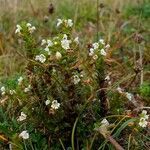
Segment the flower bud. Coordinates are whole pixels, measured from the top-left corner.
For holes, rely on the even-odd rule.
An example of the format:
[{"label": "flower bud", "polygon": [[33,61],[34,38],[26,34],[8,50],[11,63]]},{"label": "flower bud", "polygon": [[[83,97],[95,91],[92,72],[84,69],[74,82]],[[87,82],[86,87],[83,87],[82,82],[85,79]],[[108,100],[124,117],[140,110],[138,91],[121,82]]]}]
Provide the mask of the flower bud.
[{"label": "flower bud", "polygon": [[56,59],[58,59],[58,60],[62,58],[62,54],[61,53],[57,51],[55,57],[56,55]]}]

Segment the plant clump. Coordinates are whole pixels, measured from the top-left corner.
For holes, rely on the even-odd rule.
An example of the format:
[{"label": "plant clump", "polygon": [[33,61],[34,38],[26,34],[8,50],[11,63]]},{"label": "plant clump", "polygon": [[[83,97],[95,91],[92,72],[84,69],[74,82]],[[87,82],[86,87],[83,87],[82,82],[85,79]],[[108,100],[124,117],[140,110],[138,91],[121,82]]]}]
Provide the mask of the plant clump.
[{"label": "plant clump", "polygon": [[[70,19],[66,20],[58,19],[56,26],[58,30],[58,34],[56,36],[42,39],[40,42],[34,38],[34,32],[39,29],[29,23],[24,22],[18,26],[15,32],[23,42],[26,53],[26,57],[28,61],[24,74],[14,81],[16,86],[13,88],[8,86],[2,85],[0,89],[1,93],[1,103],[4,107],[0,111],[5,111],[4,115],[0,118],[0,132],[2,128],[2,133],[9,138],[10,143],[14,147],[18,147],[21,149],[60,149],[63,147],[76,149],[77,147],[81,149],[87,147],[87,141],[91,142],[95,133],[94,129],[94,125],[96,125],[96,129],[100,130],[102,135],[111,134],[108,128],[111,125],[105,118],[108,112],[102,111],[109,95],[103,89],[103,84],[110,80],[110,77],[106,75],[105,64],[105,60],[110,47],[109,43],[107,43],[102,39],[97,40],[99,41],[93,43],[87,48],[81,46],[81,42],[79,37],[75,37],[72,33],[73,21]],[[148,117],[147,112],[143,110],[141,115],[133,117],[134,116],[129,115],[125,118],[131,118],[135,126],[140,126],[144,128],[148,125]],[[130,101],[134,100],[133,95],[118,87],[116,90],[119,98],[119,94]],[[96,138],[94,148],[98,148],[101,142],[102,141]],[[105,129],[105,133],[102,133],[101,129]],[[119,102],[122,103],[121,97]],[[83,136],[88,138],[83,138]]]}]

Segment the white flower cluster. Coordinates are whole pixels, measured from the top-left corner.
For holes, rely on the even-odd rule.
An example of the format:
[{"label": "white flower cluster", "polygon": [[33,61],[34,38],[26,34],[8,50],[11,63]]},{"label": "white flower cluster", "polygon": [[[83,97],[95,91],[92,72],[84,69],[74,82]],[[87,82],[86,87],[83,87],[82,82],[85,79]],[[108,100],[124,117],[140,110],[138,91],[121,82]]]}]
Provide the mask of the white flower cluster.
[{"label": "white flower cluster", "polygon": [[57,100],[53,100],[55,101],[52,101],[51,108],[54,109],[58,109],[60,106],[60,102],[59,104]]},{"label": "white flower cluster", "polygon": [[[111,47],[110,46],[109,44],[105,45],[105,43],[103,39],[100,39],[99,42],[96,42],[92,44],[92,48],[90,48],[89,52],[89,56],[93,56],[93,60],[94,58],[95,60],[99,57],[97,56],[95,56],[95,52],[96,50],[100,51],[100,53],[101,55],[106,56],[107,54],[105,50],[106,50]],[[102,46],[105,47],[99,50],[100,45],[104,45]]]},{"label": "white flower cluster", "polygon": [[1,93],[1,95],[5,95],[6,91],[6,89],[3,85],[0,89]]},{"label": "white flower cluster", "polygon": [[17,121],[22,122],[20,121],[26,120],[27,116],[24,112],[21,112],[21,114],[18,118]]},{"label": "white flower cluster", "polygon": [[[47,40],[43,39],[41,43],[41,46],[46,45],[45,49],[44,50],[49,54],[47,55],[51,55],[50,47],[52,47],[52,46],[57,44],[56,40],[55,42],[54,42],[50,40]],[[35,58],[36,61],[41,61],[39,62],[44,63],[46,61],[46,57],[42,54],[41,55],[37,55]],[[67,40],[67,35],[64,35],[63,39],[62,40],[62,44],[63,48],[66,48],[66,50],[69,46],[67,42],[70,40]],[[55,54],[55,58],[58,60],[62,58],[62,55],[58,50]],[[58,37],[54,38],[57,39],[57,38]]]},{"label": "white flower cluster", "polygon": [[[53,100],[51,106],[51,108],[57,110],[60,106],[60,102],[59,104],[57,100]],[[45,101],[45,105],[49,105],[51,102],[49,99]]]},{"label": "white flower cluster", "polygon": [[54,45],[54,44],[51,40],[47,40],[43,39],[41,43],[41,46],[46,45],[45,49],[44,50],[49,54],[47,55],[51,55],[50,49],[48,49]]},{"label": "white flower cluster", "polygon": [[72,27],[73,25],[73,21],[70,19],[67,20],[57,19],[57,25],[56,26],[58,27],[63,24],[65,24],[66,27]]},{"label": "white flower cluster", "polygon": [[132,93],[126,92],[125,91],[126,98],[130,101],[132,101],[133,95]]},{"label": "white flower cluster", "polygon": [[118,86],[116,90],[121,94],[124,94],[126,98],[130,101],[133,101],[134,99],[134,98],[133,94],[128,92],[123,92],[125,91],[121,88],[119,87]]},{"label": "white flower cluster", "polygon": [[45,101],[45,104],[46,106],[50,104],[51,101],[49,99]]},{"label": "white flower cluster", "polygon": [[20,137],[26,140],[27,139],[29,139],[29,134],[27,130],[22,131],[19,135],[19,137]]},{"label": "white flower cluster", "polygon": [[31,85],[27,85],[29,86],[25,88],[24,91],[26,93],[30,91],[31,89]]},{"label": "white flower cluster", "polygon": [[[36,30],[35,26],[32,26],[31,23],[27,23],[26,25],[30,34],[31,34]],[[22,27],[21,26],[17,24],[16,27],[15,33],[17,34],[21,34]]]},{"label": "white flower cluster", "polygon": [[110,125],[107,119],[103,119],[101,122],[102,125],[101,126],[109,127],[108,126]]},{"label": "white flower cluster", "polygon": [[61,53],[57,51],[55,56],[56,56],[57,61],[58,60],[62,58],[62,54]]},{"label": "white flower cluster", "polygon": [[[1,95],[5,95],[6,93],[6,89],[3,85],[0,89],[0,91]],[[16,91],[12,89],[10,91],[9,89],[9,94],[12,95],[16,93]]]},{"label": "white flower cluster", "polygon": [[21,26],[17,24],[16,27],[15,34],[21,34],[22,27]]},{"label": "white flower cluster", "polygon": [[148,121],[149,115],[147,115],[147,111],[145,110],[144,109],[140,115],[140,117],[139,126],[143,127],[143,128],[147,126],[148,122],[147,119]]},{"label": "white flower cluster", "polygon": [[107,81],[110,86],[111,84],[111,80],[110,75],[108,75],[105,77],[105,81]]},{"label": "white flower cluster", "polygon": [[12,95],[16,93],[16,91],[14,90],[9,90],[10,95]]},{"label": "white flower cluster", "polygon": [[[20,137],[26,140],[27,139],[29,138],[29,134],[27,130],[22,131],[19,135],[19,137]],[[27,116],[24,112],[21,112],[21,114],[18,118],[17,121],[21,122],[22,121],[26,120]]]},{"label": "white flower cluster", "polygon": [[61,44],[62,48],[66,50],[71,48],[70,47],[71,40],[68,40],[68,38],[66,34],[64,34],[63,39],[62,37]]},{"label": "white flower cluster", "polygon": [[123,93],[123,89],[119,87],[118,86],[116,90],[121,94]]},{"label": "white flower cluster", "polygon": [[32,26],[31,23],[27,23],[26,26],[28,27],[28,31],[32,34],[36,29],[35,26]]},{"label": "white flower cluster", "polygon": [[73,82],[75,85],[79,83],[81,79],[80,78],[78,75],[74,75],[73,78]]},{"label": "white flower cluster", "polygon": [[108,74],[105,78],[105,80],[109,81],[110,80],[110,76]]},{"label": "white flower cluster", "polygon": [[46,56],[43,54],[39,54],[41,55],[36,55],[35,60],[40,62],[43,63],[46,61]]},{"label": "white flower cluster", "polygon": [[79,37],[76,37],[74,40],[74,41],[78,46],[79,42]]},{"label": "white flower cluster", "polygon": [[18,85],[21,85],[23,80],[23,77],[21,75],[18,79]]}]

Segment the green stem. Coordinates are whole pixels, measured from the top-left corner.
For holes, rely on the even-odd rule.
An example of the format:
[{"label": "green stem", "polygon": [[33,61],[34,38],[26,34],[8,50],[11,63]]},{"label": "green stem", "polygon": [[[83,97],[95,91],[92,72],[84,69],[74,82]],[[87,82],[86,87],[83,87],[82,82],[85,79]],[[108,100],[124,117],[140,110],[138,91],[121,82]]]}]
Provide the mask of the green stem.
[{"label": "green stem", "polygon": [[83,106],[83,107],[81,111],[75,121],[74,125],[73,126],[71,138],[72,148],[72,150],[75,150],[74,137],[76,126],[79,119],[84,110],[89,102],[88,100]]},{"label": "green stem", "polygon": [[97,133],[95,133],[92,139],[90,146],[90,150],[92,149],[93,144],[96,137]]},{"label": "green stem", "polygon": [[25,150],[27,150],[26,144],[24,139],[23,141],[25,148]]},{"label": "green stem", "polygon": [[130,150],[131,137],[131,133],[129,136],[128,145],[128,150]]},{"label": "green stem", "polygon": [[64,144],[63,143],[61,139],[59,138],[60,143],[63,149],[64,150],[65,150]]},{"label": "green stem", "polygon": [[73,140],[71,140],[72,146],[72,150],[75,150],[74,139],[75,130],[77,123],[79,119],[79,116],[77,117],[72,130],[72,135],[71,139]]}]

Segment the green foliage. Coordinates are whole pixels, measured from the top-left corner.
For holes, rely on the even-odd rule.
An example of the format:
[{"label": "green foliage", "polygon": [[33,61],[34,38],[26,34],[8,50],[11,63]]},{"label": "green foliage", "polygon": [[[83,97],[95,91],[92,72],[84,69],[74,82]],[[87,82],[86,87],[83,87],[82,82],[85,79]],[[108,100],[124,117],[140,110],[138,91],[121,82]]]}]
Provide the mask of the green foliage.
[{"label": "green foliage", "polygon": [[143,97],[148,98],[150,97],[150,83],[146,82],[140,86],[140,93]]},{"label": "green foliage", "polygon": [[145,0],[142,4],[135,6],[128,6],[126,11],[126,15],[128,16],[135,15],[143,18],[148,19],[150,15],[150,5],[149,0]]},{"label": "green foliage", "polygon": [[125,110],[125,103],[127,102],[125,98],[118,93],[114,93],[110,92],[108,96],[110,97],[110,104],[111,108],[110,109],[113,114],[122,114]]},{"label": "green foliage", "polygon": [[[10,140],[15,136],[16,141],[20,141],[19,144],[23,143],[22,147],[29,149],[33,146],[35,150],[41,147],[45,149],[54,148],[61,149],[61,143],[59,143],[57,139],[61,139],[66,147],[71,146],[71,137],[73,125],[77,117],[79,116],[78,127],[74,129],[73,135],[75,136],[73,140],[76,144],[77,141],[84,147],[86,143],[87,139],[83,140],[83,135],[91,137],[93,130],[93,124],[99,113],[99,104],[97,91],[99,88],[99,84],[104,78],[104,57],[101,53],[101,49],[105,46],[98,42],[95,49],[92,45],[91,48],[93,50],[85,49],[84,55],[81,49],[78,39],[73,37],[71,32],[72,20],[63,20],[60,25],[60,29],[57,36],[49,38],[46,40],[43,39],[44,43],[41,45],[37,44],[32,32],[36,29],[29,23],[24,22],[17,26],[16,32],[24,44],[24,48],[26,51],[26,56],[28,60],[27,69],[23,78],[16,80],[7,80],[5,87],[7,84],[6,95],[8,95],[8,101],[11,101],[11,106],[10,110],[14,109],[10,116],[7,116],[8,122],[14,122],[14,126],[12,126],[10,132],[10,124],[5,124],[3,119],[1,131],[7,136],[9,134]],[[15,135],[24,130],[27,130],[30,136],[30,142],[22,143],[20,139]],[[19,114],[23,112],[26,114],[25,121],[18,121]],[[12,95],[9,93],[9,89],[16,90]],[[56,101],[56,106],[52,106],[54,101]],[[9,103],[4,108],[6,111]],[[50,145],[44,146],[50,142]],[[89,50],[91,54],[89,57]],[[6,129],[8,133],[5,133]]]}]

